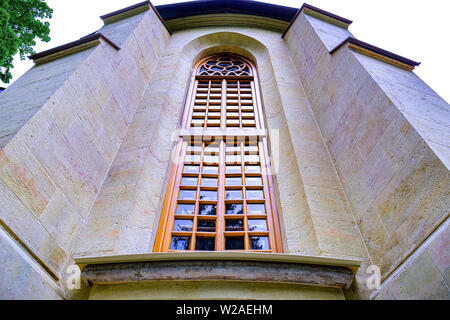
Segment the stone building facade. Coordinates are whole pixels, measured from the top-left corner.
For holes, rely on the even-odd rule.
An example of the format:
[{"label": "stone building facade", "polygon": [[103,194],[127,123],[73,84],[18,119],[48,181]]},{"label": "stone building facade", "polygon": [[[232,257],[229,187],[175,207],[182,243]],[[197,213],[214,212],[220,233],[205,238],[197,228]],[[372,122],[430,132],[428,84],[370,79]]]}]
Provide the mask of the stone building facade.
[{"label": "stone building facade", "polygon": [[[353,38],[348,29],[351,21],[306,4],[297,9],[244,0],[235,1],[204,1],[155,7],[147,1],[101,17],[105,24],[100,30],[74,42],[31,56],[36,65],[0,94],[0,299],[200,299],[204,298],[281,299],[449,299],[449,242],[448,237],[450,142],[450,106],[412,72],[418,63]],[[253,85],[254,103],[260,105],[262,129],[258,134],[265,144],[271,171],[267,189],[273,200],[275,238],[281,245],[279,250],[223,250],[155,250],[166,217],[167,195],[175,185],[173,157],[178,145],[176,138],[193,99],[192,85],[198,61],[222,53],[246,60],[255,70]],[[77,270],[81,270],[81,289],[73,289],[77,284]],[[377,272],[379,268],[381,286],[375,287]],[[229,106],[222,102],[223,113]]]}]

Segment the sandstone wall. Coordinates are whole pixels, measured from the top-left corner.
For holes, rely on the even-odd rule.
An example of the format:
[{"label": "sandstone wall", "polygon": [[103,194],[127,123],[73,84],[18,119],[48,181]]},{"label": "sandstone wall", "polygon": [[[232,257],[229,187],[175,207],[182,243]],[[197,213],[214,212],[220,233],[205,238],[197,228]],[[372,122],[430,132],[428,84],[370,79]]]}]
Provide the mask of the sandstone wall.
[{"label": "sandstone wall", "polygon": [[[296,20],[286,35],[285,39],[310,102],[322,134],[340,179],[347,199],[370,255],[367,263],[379,265],[384,281],[412,253],[448,218],[450,204],[448,174],[450,108],[447,103],[443,100],[412,72],[351,50],[345,44],[331,56],[329,52],[350,35],[347,30],[302,13]],[[438,288],[448,286],[448,271],[434,278],[434,285],[425,290],[443,293]],[[360,271],[359,284],[362,290],[366,276],[364,264]],[[420,277],[427,278],[429,269],[422,269]],[[448,240],[439,245],[448,248]],[[447,268],[449,263],[447,254]]]},{"label": "sandstone wall", "polygon": [[[148,11],[106,26],[99,31],[112,38],[121,49],[117,50],[103,40],[95,47],[49,62],[35,66],[0,95],[0,107],[3,111],[0,117],[0,202],[0,224],[5,226],[13,238],[17,238],[21,245],[34,254],[39,263],[57,279],[63,275],[65,265],[70,261],[75,241],[88,216],[108,171],[132,119],[139,101],[158,62],[158,59],[170,35],[153,10]],[[6,280],[12,284],[5,287],[9,296],[9,290],[19,290],[21,278],[11,276]],[[28,284],[32,287],[33,276]]]},{"label": "sandstone wall", "polygon": [[4,229],[0,227],[0,261],[2,262],[0,266],[0,300],[61,300],[64,294],[50,277],[46,273],[42,271],[42,267],[17,244]]}]

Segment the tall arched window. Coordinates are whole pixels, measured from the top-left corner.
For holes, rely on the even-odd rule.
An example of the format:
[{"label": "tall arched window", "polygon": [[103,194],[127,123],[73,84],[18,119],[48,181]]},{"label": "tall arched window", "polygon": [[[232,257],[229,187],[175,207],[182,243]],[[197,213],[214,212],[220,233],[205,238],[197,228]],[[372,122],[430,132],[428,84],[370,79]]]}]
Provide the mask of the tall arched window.
[{"label": "tall arched window", "polygon": [[224,53],[205,58],[199,61],[194,68],[179,135],[179,142],[170,177],[157,236],[154,248],[155,252],[204,250],[209,251],[229,251],[282,252],[277,213],[273,192],[271,172],[262,108],[259,93],[256,69],[250,61],[238,55]]}]

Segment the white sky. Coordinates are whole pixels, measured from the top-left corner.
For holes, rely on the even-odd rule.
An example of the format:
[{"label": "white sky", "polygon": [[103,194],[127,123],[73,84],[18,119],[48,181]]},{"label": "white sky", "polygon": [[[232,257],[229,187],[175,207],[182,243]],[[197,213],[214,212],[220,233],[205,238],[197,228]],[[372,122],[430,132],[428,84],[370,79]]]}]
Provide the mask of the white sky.
[{"label": "white sky", "polygon": [[[354,21],[349,30],[359,39],[405,57],[422,63],[415,71],[423,80],[448,102],[450,102],[450,86],[448,78],[450,74],[450,20],[448,16],[450,9],[450,0],[444,0],[338,0],[306,0],[307,3]],[[83,36],[97,30],[103,25],[99,16],[129,6],[143,0],[79,0],[75,1],[47,0],[48,5],[54,10],[53,17],[50,21],[51,35],[52,40],[48,43],[38,43],[35,48],[37,53],[78,39]],[[14,64],[13,79],[10,83],[17,79],[34,64],[29,60],[21,61],[17,57]],[[300,0],[261,0],[266,2],[298,8],[304,3]],[[153,0],[153,5],[172,3],[183,1]],[[9,86],[0,82],[0,86]]]}]

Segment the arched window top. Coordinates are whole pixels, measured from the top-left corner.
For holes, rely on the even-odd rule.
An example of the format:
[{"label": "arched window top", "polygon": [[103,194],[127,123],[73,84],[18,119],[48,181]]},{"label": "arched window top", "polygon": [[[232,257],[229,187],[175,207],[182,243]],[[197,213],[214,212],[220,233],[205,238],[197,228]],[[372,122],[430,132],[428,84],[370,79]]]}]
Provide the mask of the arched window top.
[{"label": "arched window top", "polygon": [[197,75],[202,76],[252,76],[252,68],[248,62],[244,59],[238,56],[229,54],[220,54],[208,58],[200,64],[197,70]]}]

